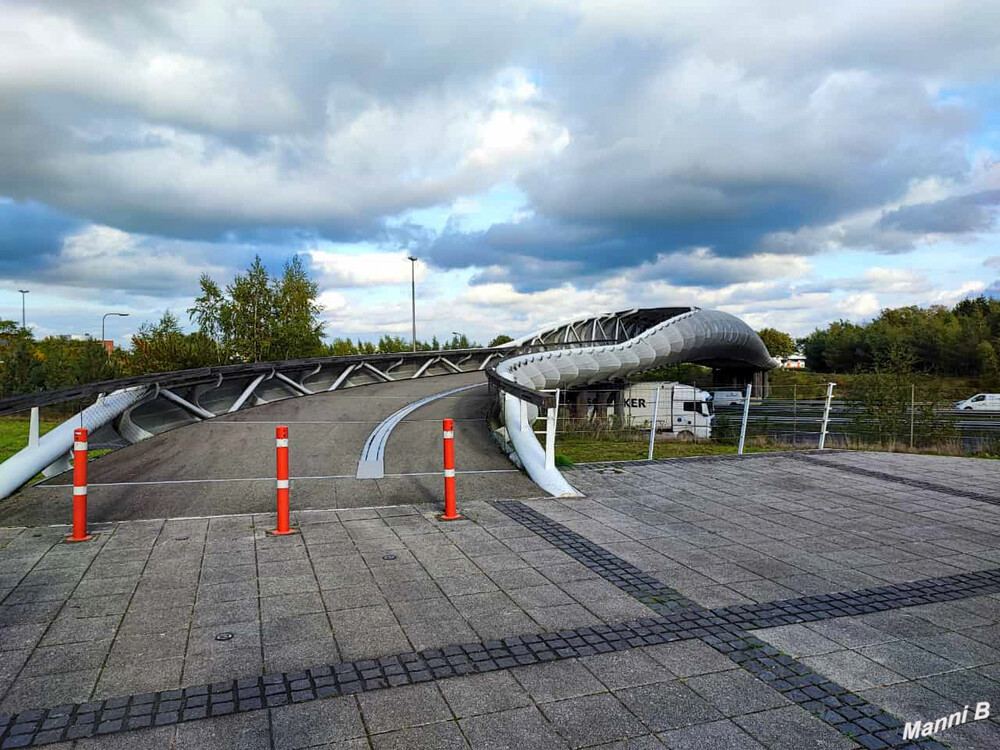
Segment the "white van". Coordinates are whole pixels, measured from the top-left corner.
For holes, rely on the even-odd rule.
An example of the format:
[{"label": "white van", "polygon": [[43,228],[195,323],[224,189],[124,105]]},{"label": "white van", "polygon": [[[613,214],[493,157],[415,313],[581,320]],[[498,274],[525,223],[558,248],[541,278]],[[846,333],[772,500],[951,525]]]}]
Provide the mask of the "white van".
[{"label": "white van", "polygon": [[1000,411],[1000,393],[981,393],[957,403],[955,408],[961,410],[979,410]]},{"label": "white van", "polygon": [[710,395],[712,402],[716,407],[723,406],[738,406],[743,404],[746,392],[737,390],[719,390]]},{"label": "white van", "polygon": [[656,398],[656,389],[659,389],[659,402],[656,408],[656,428],[658,433],[666,433],[667,437],[710,439],[713,414],[710,394],[695,387],[674,382],[644,382],[629,386],[623,393],[625,413],[630,426],[650,429]]}]

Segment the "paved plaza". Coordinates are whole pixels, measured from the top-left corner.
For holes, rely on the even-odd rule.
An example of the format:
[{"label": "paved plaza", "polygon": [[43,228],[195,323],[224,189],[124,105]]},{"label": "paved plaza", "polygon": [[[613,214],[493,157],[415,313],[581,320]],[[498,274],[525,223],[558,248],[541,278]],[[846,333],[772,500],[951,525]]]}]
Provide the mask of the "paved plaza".
[{"label": "paved plaza", "polygon": [[[833,451],[580,467],[566,475],[586,498],[461,502],[464,521],[442,524],[430,504],[296,512],[297,536],[270,537],[273,515],[105,522],[89,544],[63,544],[64,526],[0,527],[0,747],[115,748],[768,748],[999,747],[1000,735],[1000,462]],[[930,722],[986,701],[996,714],[913,741],[902,739],[905,722]]]}]

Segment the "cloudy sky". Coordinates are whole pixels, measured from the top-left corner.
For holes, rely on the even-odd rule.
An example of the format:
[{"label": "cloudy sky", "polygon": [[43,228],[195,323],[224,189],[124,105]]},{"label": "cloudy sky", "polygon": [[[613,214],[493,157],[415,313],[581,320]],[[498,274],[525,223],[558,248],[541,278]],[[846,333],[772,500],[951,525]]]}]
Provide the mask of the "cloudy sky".
[{"label": "cloudy sky", "polygon": [[344,2],[333,0],[0,0],[0,316],[20,320],[22,288],[29,289],[27,322],[39,333],[99,333],[102,312],[125,311],[131,318],[109,321],[109,337],[121,339],[168,308],[185,315],[203,271],[224,282],[259,253],[273,270],[298,253],[319,280],[330,334],[368,337],[409,331],[409,252],[418,256],[418,335],[447,337],[455,330],[483,340],[585,312],[634,306],[692,304],[734,312],[755,326],[772,325],[801,335],[833,318],[865,319],[888,305],[945,303],[1000,287],[1000,4],[994,1],[686,2],[599,0]]}]

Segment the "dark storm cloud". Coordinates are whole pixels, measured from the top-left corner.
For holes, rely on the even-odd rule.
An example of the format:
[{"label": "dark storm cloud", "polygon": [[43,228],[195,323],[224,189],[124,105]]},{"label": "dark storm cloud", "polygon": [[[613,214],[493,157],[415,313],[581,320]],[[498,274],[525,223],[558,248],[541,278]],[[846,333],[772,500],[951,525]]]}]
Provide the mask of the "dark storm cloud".
[{"label": "dark storm cloud", "polygon": [[1000,190],[992,190],[933,202],[908,205],[887,213],[878,222],[878,227],[917,233],[955,234],[984,231],[993,227],[1000,204]]},{"label": "dark storm cloud", "polygon": [[5,277],[15,279],[28,278],[54,262],[62,251],[63,237],[83,226],[84,222],[62,214],[37,203],[0,200],[0,270]]},{"label": "dark storm cloud", "polygon": [[[485,267],[475,282],[507,280],[526,290],[594,282],[628,270],[635,279],[716,286],[760,277],[746,259],[764,252],[806,256],[830,246],[824,229],[852,215],[898,202],[915,182],[933,178],[963,188],[970,182],[969,142],[978,102],[936,95],[930,82],[972,86],[1000,64],[1000,24],[988,3],[956,13],[947,7],[856,3],[818,4],[804,11],[810,24],[764,7],[703,3],[693,12],[658,2],[584,5],[572,2],[285,3],[93,0],[26,3],[0,3],[0,194],[53,206],[53,215],[80,218],[36,230],[36,261],[20,261],[0,245],[3,263],[37,263],[59,274],[56,258],[76,221],[106,225],[138,235],[116,253],[148,252],[172,269],[161,276],[188,285],[184,264],[237,268],[255,247],[274,259],[319,238],[411,248],[441,268]],[[988,231],[996,194],[978,196],[904,207],[839,237],[880,253],[907,250],[919,233]],[[468,233],[452,225],[439,236],[399,216],[515,182],[525,194],[530,218]],[[151,290],[159,283],[123,269],[119,279]]]}]

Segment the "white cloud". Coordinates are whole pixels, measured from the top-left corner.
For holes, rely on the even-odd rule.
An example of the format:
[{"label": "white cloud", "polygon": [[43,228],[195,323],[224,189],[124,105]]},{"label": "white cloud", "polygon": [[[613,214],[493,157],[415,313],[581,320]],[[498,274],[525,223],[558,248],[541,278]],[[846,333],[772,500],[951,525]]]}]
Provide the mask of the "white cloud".
[{"label": "white cloud", "polygon": [[[317,279],[322,285],[332,287],[373,287],[377,286],[409,284],[411,280],[411,264],[405,252],[370,252],[358,254],[348,254],[322,250],[305,250],[317,272]],[[422,282],[428,273],[425,261],[417,260],[413,269],[417,282]]]}]

